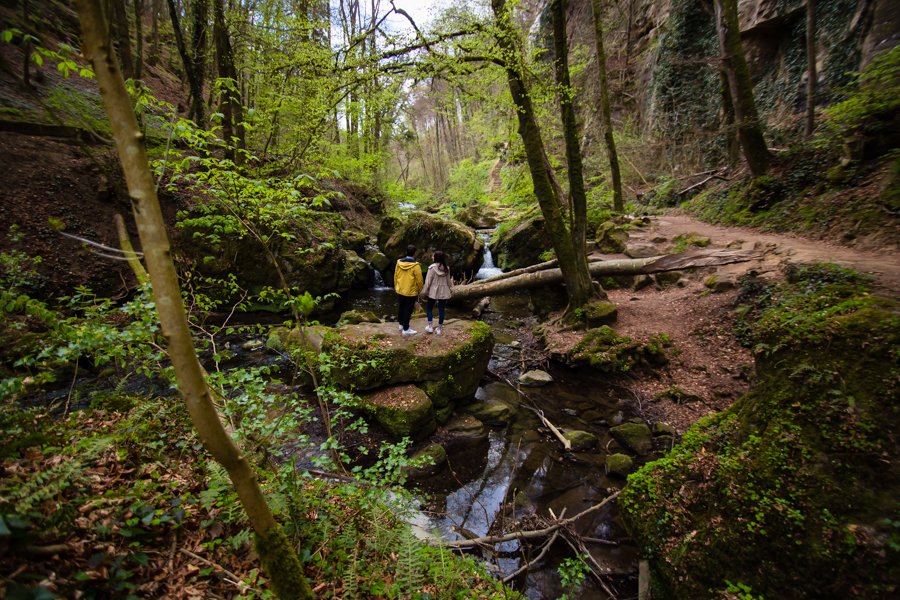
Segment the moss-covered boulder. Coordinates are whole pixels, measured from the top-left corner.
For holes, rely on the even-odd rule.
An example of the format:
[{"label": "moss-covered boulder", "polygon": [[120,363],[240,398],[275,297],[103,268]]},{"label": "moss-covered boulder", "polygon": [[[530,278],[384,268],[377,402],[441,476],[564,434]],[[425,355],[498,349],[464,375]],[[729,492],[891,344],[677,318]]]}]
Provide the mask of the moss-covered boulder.
[{"label": "moss-covered boulder", "polygon": [[454,217],[468,227],[476,229],[489,229],[495,227],[498,222],[498,218],[489,207],[481,203],[474,203],[459,211]]},{"label": "moss-covered boulder", "polygon": [[748,596],[771,598],[889,598],[897,595],[900,578],[897,499],[900,495],[897,428],[900,417],[897,388],[900,377],[900,305],[867,295],[858,280],[831,267],[818,267],[795,284],[745,290],[751,302],[746,324],[756,351],[757,369],[755,386],[729,410],[698,421],[668,455],[631,475],[619,501],[628,530],[650,559],[655,578],[654,598],[717,598],[737,589]]},{"label": "moss-covered boulder", "polygon": [[569,441],[571,445],[571,451],[578,452],[588,450],[595,447],[598,442],[597,436],[592,433],[580,430],[570,430],[563,433],[563,437]]},{"label": "moss-covered boulder", "polygon": [[614,303],[607,300],[595,300],[588,303],[575,311],[575,316],[581,320],[586,325],[591,328],[595,328],[605,325],[611,325],[615,323],[618,316],[617,307]]},{"label": "moss-covered boulder", "polygon": [[404,473],[411,479],[415,480],[430,477],[438,473],[443,467],[447,460],[447,453],[444,447],[436,443],[431,443],[413,454],[411,459],[419,464],[413,467],[408,467],[404,469]]},{"label": "moss-covered boulder", "polygon": [[581,341],[575,345],[569,355],[569,361],[575,364],[587,364],[605,373],[618,374],[627,372],[637,367],[656,367],[665,365],[668,361],[666,350],[672,344],[667,335],[661,334],[652,337],[645,343],[618,334],[611,328],[605,325],[586,332]]},{"label": "moss-covered boulder", "polygon": [[653,437],[650,429],[645,423],[633,423],[629,422],[613,427],[609,430],[612,437],[624,447],[630,451],[641,456],[646,455],[653,451]]},{"label": "moss-covered boulder", "polygon": [[373,416],[384,429],[397,438],[408,437],[417,440],[425,438],[437,428],[432,402],[424,391],[413,385],[399,385],[380,389],[373,393],[361,396],[359,407],[365,412]]},{"label": "moss-covered boulder", "polygon": [[[281,289],[280,270],[289,286],[316,296],[368,285],[369,267],[355,252],[343,247],[344,220],[340,215],[299,209],[279,220],[276,231],[259,225],[254,236],[230,215],[210,214],[209,206],[201,205],[179,214],[178,229],[175,244],[180,259],[191,265],[193,271],[208,278],[227,280],[234,276],[240,287],[254,293],[266,288]],[[226,285],[203,290],[225,301],[230,293]],[[265,246],[257,236],[266,240]]]},{"label": "moss-covered boulder", "polygon": [[606,460],[606,469],[608,474],[614,476],[625,477],[634,471],[634,462],[632,458],[626,454],[620,453],[616,453],[608,456]]},{"label": "moss-covered boulder", "polygon": [[488,403],[486,402],[478,402],[467,405],[465,408],[466,412],[485,424],[489,425],[502,426],[509,423],[513,413],[509,405],[499,402]]},{"label": "moss-covered boulder", "polygon": [[[320,327],[308,328],[306,335],[314,349],[328,357],[328,377],[337,385],[349,390],[363,391],[404,383],[416,383],[427,393],[437,408],[442,408],[455,401],[469,399],[473,396],[489,361],[494,342],[490,327],[482,322],[451,319],[446,321],[442,336],[421,334],[409,337],[400,336],[396,323],[362,323],[334,328]],[[413,319],[412,328],[423,331],[426,324],[424,319]],[[283,335],[286,344],[300,345],[296,336]]]},{"label": "moss-covered boulder", "polygon": [[382,321],[373,311],[348,310],[341,314],[338,323],[340,325],[366,323],[379,323]]},{"label": "moss-covered boulder", "polygon": [[426,269],[431,263],[431,258],[434,250],[442,250],[445,254],[452,277],[471,277],[476,273],[483,263],[484,244],[475,234],[473,230],[457,222],[448,220],[423,212],[412,212],[404,219],[391,218],[383,220],[378,236],[379,244],[383,252],[391,261],[387,269],[382,272],[385,282],[392,283],[394,262],[405,255],[407,246],[412,243],[417,249],[416,258]]},{"label": "moss-covered boulder", "polygon": [[525,221],[507,230],[498,230],[491,247],[495,263],[504,270],[510,270],[532,265],[543,261],[541,254],[552,249],[549,237],[546,232],[543,217],[538,217]]},{"label": "moss-covered boulder", "polygon": [[612,254],[625,252],[629,235],[626,229],[612,221],[607,221],[600,224],[595,233],[596,250],[602,253]]}]

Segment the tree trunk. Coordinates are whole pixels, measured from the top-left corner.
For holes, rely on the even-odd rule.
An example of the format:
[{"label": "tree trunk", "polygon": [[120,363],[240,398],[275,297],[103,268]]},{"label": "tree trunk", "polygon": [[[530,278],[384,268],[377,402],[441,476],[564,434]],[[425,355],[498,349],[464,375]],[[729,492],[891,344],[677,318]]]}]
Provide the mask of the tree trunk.
[{"label": "tree trunk", "polygon": [[112,0],[112,4],[114,15],[114,28],[117,52],[119,57],[123,75],[126,79],[130,79],[134,77],[134,65],[131,50],[131,44],[125,0]]},{"label": "tree trunk", "polygon": [[769,166],[770,156],[762,131],[754,100],[752,83],[748,64],[745,57],[741,41],[736,0],[714,0],[718,37],[723,63],[728,79],[742,151],[754,176],[758,177],[765,174]]},{"label": "tree trunk", "polygon": [[[692,251],[679,254],[637,259],[627,259],[591,262],[588,267],[591,277],[604,277],[618,275],[636,275],[745,262],[759,257],[755,254],[738,250],[718,250],[714,251]],[[563,283],[565,279],[560,268],[547,268],[537,271],[531,271],[532,267],[527,267],[518,275],[505,274],[473,283],[454,287],[451,302],[464,302],[487,296],[510,293],[516,291]]]},{"label": "tree trunk", "polygon": [[196,85],[201,91],[201,95],[192,99],[191,116],[200,128],[205,129],[205,122],[204,105],[202,93],[207,65],[207,33],[209,18],[209,0],[194,0],[192,7],[193,11],[191,68],[196,80]]},{"label": "tree trunk", "polygon": [[151,34],[152,40],[150,52],[147,61],[149,65],[156,65],[159,59],[159,19],[162,6],[159,0],[151,0]]},{"label": "tree trunk", "polygon": [[506,0],[490,0],[498,30],[497,42],[501,52],[512,98],[517,110],[519,133],[523,141],[534,190],[544,217],[547,232],[560,264],[570,302],[569,309],[577,308],[592,296],[594,288],[590,277],[583,272],[587,269],[587,262],[578,259],[571,233],[567,228],[561,208],[562,202],[554,186],[540,131],[521,68],[522,55],[517,42],[517,35],[512,22]]},{"label": "tree trunk", "polygon": [[[176,46],[180,55],[188,82],[192,100],[191,115],[202,114],[202,89],[196,76],[193,70],[193,61],[190,56],[184,40],[183,31],[181,27],[178,8],[175,4],[175,0],[167,0],[168,7],[176,42]],[[200,103],[200,111],[198,114],[196,104]]]},{"label": "tree trunk", "polygon": [[134,0],[135,26],[136,37],[135,60],[135,70],[134,77],[138,80],[142,79],[143,55],[143,25],[142,21],[143,15],[144,0]]},{"label": "tree trunk", "polygon": [[223,132],[225,139],[225,156],[239,166],[243,164],[245,141],[243,121],[243,109],[237,74],[235,67],[233,52],[224,12],[224,0],[214,0],[214,34],[219,74],[220,78],[226,79],[222,92]]},{"label": "tree trunk", "polygon": [[259,487],[252,469],[227,434],[218,416],[193,345],[163,218],[143,142],[121,73],[111,55],[106,24],[99,0],[78,0],[85,52],[92,65],[112,129],[134,209],[134,213],[162,330],[181,394],[185,401],[199,438],[207,450],[227,471],[257,537],[257,547],[264,568],[280,598],[311,598],[312,594],[295,551],[274,518]]},{"label": "tree trunk", "polygon": [[[607,76],[602,17],[599,0],[592,0],[591,5],[595,29],[595,40],[598,70],[598,80],[600,88],[600,113],[609,163],[614,196],[614,210],[620,213],[624,212],[624,201],[620,169],[612,127],[608,80]],[[630,23],[631,7],[629,3],[629,21]],[[630,30],[628,34],[630,43]]]},{"label": "tree trunk", "polygon": [[720,86],[723,109],[723,114],[726,154],[729,167],[733,167],[738,163],[740,152],[740,145],[736,129],[734,107],[730,93],[727,73],[725,72],[724,68],[719,68],[720,82]]},{"label": "tree trunk", "polygon": [[816,32],[815,9],[815,0],[806,0],[806,43],[808,70],[807,93],[807,105],[805,129],[805,136],[810,138],[815,128],[815,99],[817,79],[816,58]]}]

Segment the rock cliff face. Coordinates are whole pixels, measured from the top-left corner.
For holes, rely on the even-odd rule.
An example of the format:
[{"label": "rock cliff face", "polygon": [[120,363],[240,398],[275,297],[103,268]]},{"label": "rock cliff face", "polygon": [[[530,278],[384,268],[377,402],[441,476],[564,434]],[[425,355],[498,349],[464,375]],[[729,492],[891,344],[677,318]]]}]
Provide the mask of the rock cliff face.
[{"label": "rock cliff face", "polygon": [[[625,0],[607,9],[607,63],[618,120],[638,120],[643,130],[653,130],[661,141],[661,157],[684,165],[720,160],[725,150],[721,135],[722,105],[717,43],[712,0]],[[806,83],[807,73],[805,0],[738,0],[742,37],[753,77],[758,108],[772,139],[777,140],[780,132],[800,128],[806,105]],[[851,72],[858,71],[877,53],[895,46],[900,38],[900,14],[892,0],[816,0],[817,50],[817,106],[826,106],[837,99]],[[587,97],[582,102],[589,152],[601,151],[602,138],[593,111],[597,90],[593,52],[593,31],[589,0],[570,0],[570,33],[575,43],[588,50],[589,64],[575,82]],[[533,43],[540,44],[550,36],[546,0],[524,1],[523,15]]]}]

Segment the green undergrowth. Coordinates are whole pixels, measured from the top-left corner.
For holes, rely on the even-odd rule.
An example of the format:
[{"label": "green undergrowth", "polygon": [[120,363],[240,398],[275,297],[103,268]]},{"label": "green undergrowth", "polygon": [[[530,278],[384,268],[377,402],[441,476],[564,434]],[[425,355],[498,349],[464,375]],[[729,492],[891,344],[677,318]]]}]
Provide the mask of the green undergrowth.
[{"label": "green undergrowth", "polygon": [[[97,401],[98,408],[82,410],[61,419],[39,410],[25,409],[6,401],[0,408],[0,433],[4,477],[0,482],[0,542],[6,550],[0,557],[3,572],[16,574],[0,583],[0,594],[10,597],[73,597],[77,592],[92,597],[141,597],[165,595],[171,589],[196,589],[200,595],[250,598],[273,597],[259,572],[246,519],[223,469],[211,460],[194,434],[183,403],[179,399],[119,396]],[[399,517],[406,509],[377,486],[338,484],[307,478],[288,463],[281,467],[257,462],[257,475],[292,544],[300,548],[301,559],[319,597],[450,598],[510,596],[474,562],[422,543]],[[231,584],[222,576],[226,569],[241,579]],[[64,544],[66,550],[39,550]]]},{"label": "green undergrowth", "polygon": [[896,467],[897,380],[900,373],[900,320],[897,302],[871,296],[861,275],[832,265],[795,266],[782,286],[746,280],[740,296],[744,342],[753,347],[757,362],[757,380],[751,391],[726,411],[697,421],[671,453],[631,476],[620,500],[627,527],[651,560],[655,576],[654,596],[665,598],[713,598],[737,591],[764,598],[887,598],[897,591],[900,538],[897,498],[900,493],[900,474]]}]

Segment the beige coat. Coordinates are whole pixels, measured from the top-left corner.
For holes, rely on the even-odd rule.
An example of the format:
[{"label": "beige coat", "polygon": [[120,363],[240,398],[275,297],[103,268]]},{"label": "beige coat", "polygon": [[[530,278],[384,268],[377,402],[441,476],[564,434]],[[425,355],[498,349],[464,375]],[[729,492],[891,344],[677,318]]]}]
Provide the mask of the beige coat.
[{"label": "beige coat", "polygon": [[446,300],[451,298],[452,294],[452,283],[449,271],[445,272],[441,271],[440,267],[437,263],[433,263],[428,269],[421,295],[434,300]]}]

